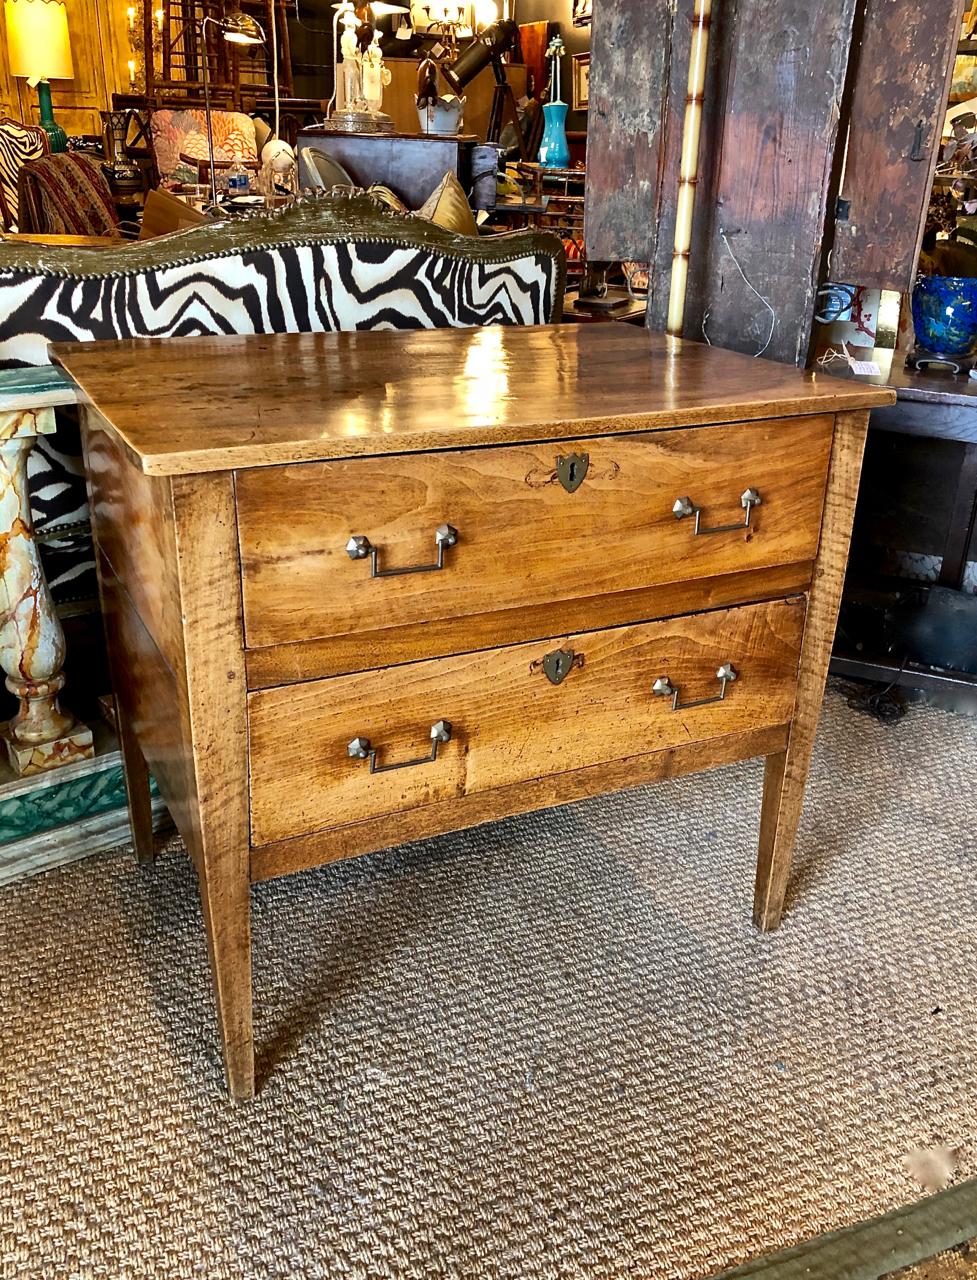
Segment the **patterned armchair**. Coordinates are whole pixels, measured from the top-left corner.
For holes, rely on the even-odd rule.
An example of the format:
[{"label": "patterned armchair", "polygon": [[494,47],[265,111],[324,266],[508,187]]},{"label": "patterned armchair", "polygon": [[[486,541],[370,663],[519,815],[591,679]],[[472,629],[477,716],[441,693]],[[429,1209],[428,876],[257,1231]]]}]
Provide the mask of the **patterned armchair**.
[{"label": "patterned armchair", "polygon": [[36,160],[50,153],[49,141],[45,131],[35,126],[25,124],[7,117],[0,116],[0,231],[16,231],[18,214],[18,175],[24,164]]},{"label": "patterned armchair", "polygon": [[[195,108],[171,109],[165,108],[154,111],[150,118],[150,133],[156,164],[161,180],[198,181],[199,164],[208,160],[208,149],[205,112]],[[258,157],[255,124],[251,118],[239,112],[213,110],[212,123],[215,164],[220,165],[234,160],[256,165]]]},{"label": "patterned armchair", "polygon": [[[42,248],[12,243],[0,244],[0,369],[48,363],[47,344],[55,341],[232,333],[324,331],[552,323],[560,320],[565,279],[565,254],[558,238],[546,232],[520,231],[484,238],[458,236],[418,218],[397,214],[362,195],[351,198],[308,200],[278,215],[200,226],[166,236],[105,249]],[[75,523],[88,515],[76,433],[68,425],[42,440],[31,456],[32,505],[37,525]],[[90,547],[86,544],[47,549],[46,572],[57,599],[91,598],[95,595]]]}]

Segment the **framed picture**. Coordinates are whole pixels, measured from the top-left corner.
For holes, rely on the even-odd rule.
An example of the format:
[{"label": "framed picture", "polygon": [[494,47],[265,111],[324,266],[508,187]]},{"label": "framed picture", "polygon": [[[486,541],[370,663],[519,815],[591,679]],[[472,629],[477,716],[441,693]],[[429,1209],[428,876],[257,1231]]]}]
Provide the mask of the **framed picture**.
[{"label": "framed picture", "polygon": [[588,52],[572,55],[572,79],[573,97],[572,106],[574,111],[586,111],[589,107],[589,77],[591,56]]},{"label": "framed picture", "polygon": [[592,10],[593,0],[573,0],[572,9],[572,20],[574,26],[587,26],[591,24],[592,18]]}]

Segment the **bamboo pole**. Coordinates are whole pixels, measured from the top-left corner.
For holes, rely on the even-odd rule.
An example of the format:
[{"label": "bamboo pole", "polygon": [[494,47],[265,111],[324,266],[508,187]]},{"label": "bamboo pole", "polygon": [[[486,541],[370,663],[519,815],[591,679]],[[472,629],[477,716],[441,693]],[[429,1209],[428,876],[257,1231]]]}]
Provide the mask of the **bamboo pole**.
[{"label": "bamboo pole", "polygon": [[681,154],[679,183],[667,321],[667,334],[681,337],[684,323],[695,196],[698,173],[700,135],[711,15],[711,0],[695,0],[693,19],[694,27],[691,51]]}]

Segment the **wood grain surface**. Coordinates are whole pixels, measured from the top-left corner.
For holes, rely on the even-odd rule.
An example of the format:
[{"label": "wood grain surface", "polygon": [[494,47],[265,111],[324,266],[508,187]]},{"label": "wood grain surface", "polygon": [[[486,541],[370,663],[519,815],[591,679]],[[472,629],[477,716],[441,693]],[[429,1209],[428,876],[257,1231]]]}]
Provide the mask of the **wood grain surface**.
[{"label": "wood grain surface", "polygon": [[[310,464],[238,473],[236,481],[246,635],[249,648],[418,624],[421,652],[427,622],[459,619],[499,609],[585,598],[812,559],[817,547],[834,418],[823,415],[724,427],[575,440],[573,451],[588,458],[586,477],[574,492],[567,492],[556,476],[561,446],[528,446]],[[436,558],[434,530],[446,523],[458,529],[458,544],[446,550],[441,571],[372,579],[369,559],[351,560],[345,549],[351,535],[364,535],[378,548],[380,569],[429,564]],[[693,519],[677,520],[672,509],[677,498],[688,494],[703,510],[703,526],[743,524],[742,492],[751,485],[763,496],[748,528],[695,536]]]},{"label": "wood grain surface", "polygon": [[169,480],[142,474],[100,413],[89,405],[81,408],[83,427],[83,449],[90,510],[99,549],[132,602],[134,608],[172,672],[182,670],[184,647],[174,536],[175,527]]},{"label": "wood grain surface", "polygon": [[[737,0],[737,4],[715,4],[692,252],[685,334],[753,355],[765,347],[766,358],[801,365],[807,360],[816,289],[823,278],[825,226],[833,215],[837,188],[834,171],[856,0]],[[651,323],[658,323],[657,308],[651,309]]]},{"label": "wood grain surface", "polygon": [[846,219],[836,221],[831,263],[832,280],[856,280],[864,287],[910,291],[913,284],[937,160],[960,26],[960,0],[931,0],[925,5],[900,5],[888,0],[866,0],[862,38],[854,79],[841,196],[850,202]]},{"label": "wood grain surface", "polygon": [[454,328],[429,331],[172,338],[54,346],[52,351],[150,474],[180,474],[311,460],[542,440],[808,414],[892,403],[893,392],[808,373],[620,325]]},{"label": "wood grain surface", "polygon": [[176,535],[176,568],[179,579],[185,655],[182,713],[190,746],[195,805],[189,829],[181,831],[197,865],[228,1088],[235,1098],[251,1097],[255,1088],[252,1014],[247,773],[247,733],[240,597],[231,587],[240,575],[231,477],[220,474],[177,478],[172,482]]},{"label": "wood grain surface", "polygon": [[410,662],[429,657],[489,649],[537,638],[556,637],[572,631],[599,629],[802,594],[810,587],[813,560],[791,565],[734,573],[599,596],[495,610],[481,614],[346,634],[299,641],[269,648],[248,650],[245,656],[249,689],[255,689]]},{"label": "wood grain surface", "polygon": [[[441,801],[676,746],[785,723],[791,718],[804,612],[803,601],[780,602],[566,637],[559,643],[534,643],[249,694],[252,842],[259,845]],[[348,759],[347,743],[360,735],[377,747],[381,765],[427,755],[432,724],[449,720],[454,734],[433,763],[388,773],[371,774],[366,761]],[[718,694],[717,668],[731,661],[738,674],[724,701],[673,712],[670,699],[652,694],[655,678],[666,674],[682,692],[682,702]],[[543,657],[558,648],[574,652],[570,674],[557,686],[544,674]]]},{"label": "wood grain surface", "polygon": [[667,115],[663,108],[667,94],[672,47],[671,32],[675,9],[674,0],[599,0],[594,7],[591,42],[590,108],[588,113],[585,235],[588,256],[592,261],[654,260],[663,210],[673,193],[677,176],[668,172],[662,161]]},{"label": "wood grain surface", "polygon": [[441,802],[253,849],[251,857],[252,880],[258,881],[351,857],[521,814],[749,759],[775,755],[785,748],[788,731],[786,724],[770,728],[743,731],[700,742],[690,742],[668,749],[541,778],[480,793],[451,798]]}]

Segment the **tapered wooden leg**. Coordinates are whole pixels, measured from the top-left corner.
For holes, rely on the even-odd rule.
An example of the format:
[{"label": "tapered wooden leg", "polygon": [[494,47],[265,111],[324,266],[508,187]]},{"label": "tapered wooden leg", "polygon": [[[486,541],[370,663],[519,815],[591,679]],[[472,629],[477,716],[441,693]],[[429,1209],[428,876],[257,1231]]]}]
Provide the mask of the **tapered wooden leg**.
[{"label": "tapered wooden leg", "polygon": [[247,876],[215,874],[211,872],[200,872],[200,889],[228,1090],[234,1098],[245,1101],[255,1094],[255,1072],[252,1015],[252,979],[250,925],[250,885]]},{"label": "tapered wooden leg", "polygon": [[173,479],[171,490],[176,520],[176,553],[183,612],[187,721],[185,736],[192,744],[193,804],[184,837],[195,863],[199,879],[228,1088],[233,1097],[246,1100],[255,1093],[250,928],[250,830],[248,788],[246,685],[243,656],[243,625],[238,594],[227,591],[227,583],[239,580],[240,571],[232,477],[226,473]]},{"label": "tapered wooden leg", "polygon": [[773,930],[780,924],[793,852],[820,713],[843,588],[868,419],[867,412],[837,414],[820,544],[810,595],[800,662],[796,703],[786,751],[766,758],[753,923],[763,931]]},{"label": "tapered wooden leg", "polygon": [[151,864],[155,858],[150,775],[143,753],[127,721],[119,712],[117,707],[117,725],[125,779],[128,811],[134,849],[139,864]]}]

